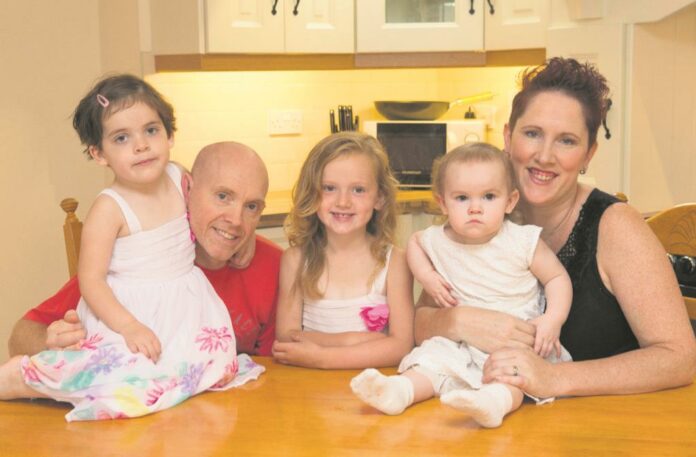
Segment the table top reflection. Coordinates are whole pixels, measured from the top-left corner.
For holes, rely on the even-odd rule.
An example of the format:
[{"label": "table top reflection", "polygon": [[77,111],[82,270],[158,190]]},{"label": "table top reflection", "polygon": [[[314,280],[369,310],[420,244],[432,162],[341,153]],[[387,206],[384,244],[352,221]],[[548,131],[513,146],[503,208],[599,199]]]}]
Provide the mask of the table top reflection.
[{"label": "table top reflection", "polygon": [[268,369],[258,381],[230,391],[202,394],[174,408],[146,417],[126,420],[68,423],[63,420],[69,406],[45,400],[0,402],[0,455],[4,457],[24,455],[40,456],[115,455],[189,456],[308,455],[527,455],[696,455],[696,386],[642,395],[561,399],[549,405],[526,404],[506,419],[500,429],[482,430],[466,416],[441,404],[435,399],[414,406],[399,416],[386,416],[361,403],[350,391],[349,382],[358,370],[324,371],[282,366],[268,358],[256,357]]}]

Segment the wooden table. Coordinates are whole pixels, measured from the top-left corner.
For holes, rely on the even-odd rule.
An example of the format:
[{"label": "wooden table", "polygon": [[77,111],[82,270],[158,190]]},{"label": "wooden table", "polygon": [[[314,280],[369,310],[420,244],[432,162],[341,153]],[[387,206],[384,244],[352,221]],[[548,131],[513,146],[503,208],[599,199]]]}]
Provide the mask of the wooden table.
[{"label": "wooden table", "polygon": [[304,456],[379,455],[490,455],[497,456],[554,455],[696,456],[696,386],[644,395],[561,399],[550,405],[538,406],[527,404],[507,418],[499,429],[480,429],[464,415],[442,405],[436,399],[414,406],[398,417],[385,416],[358,401],[349,390],[349,381],[358,371],[321,371],[282,366],[267,358],[255,358],[268,369],[258,381],[232,391],[202,394],[172,409],[143,418],[100,422],[66,423],[63,417],[69,407],[45,400],[0,402],[0,456],[137,456],[300,455]]}]

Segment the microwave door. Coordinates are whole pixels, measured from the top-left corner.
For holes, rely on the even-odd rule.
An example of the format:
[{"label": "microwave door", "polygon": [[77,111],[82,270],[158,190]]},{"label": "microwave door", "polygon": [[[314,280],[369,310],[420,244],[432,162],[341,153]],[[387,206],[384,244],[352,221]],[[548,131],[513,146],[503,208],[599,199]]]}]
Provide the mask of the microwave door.
[{"label": "microwave door", "polygon": [[431,171],[434,160],[446,152],[446,125],[441,123],[418,124],[408,123],[391,123],[378,125],[377,136],[387,153],[392,171],[402,187],[429,187],[431,182]]}]

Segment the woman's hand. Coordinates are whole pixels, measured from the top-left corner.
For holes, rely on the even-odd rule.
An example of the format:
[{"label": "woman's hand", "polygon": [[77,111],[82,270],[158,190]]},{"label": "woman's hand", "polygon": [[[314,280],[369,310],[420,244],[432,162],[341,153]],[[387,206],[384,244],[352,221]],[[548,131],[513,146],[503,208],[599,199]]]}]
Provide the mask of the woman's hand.
[{"label": "woman's hand", "polygon": [[272,355],[277,362],[289,365],[316,368],[322,368],[322,361],[321,354],[324,348],[317,344],[304,338],[300,332],[292,332],[291,337],[292,341],[288,342],[275,341],[272,348]]},{"label": "woman's hand", "polygon": [[553,364],[546,361],[530,349],[505,349],[497,351],[491,354],[484,364],[482,381],[486,383],[499,382],[518,387],[526,393],[541,398],[553,397],[562,394],[559,383],[559,378],[556,370],[562,364]]},{"label": "woman's hand", "polygon": [[442,336],[457,341],[463,341],[488,353],[508,347],[517,348],[533,348],[536,329],[534,325],[505,313],[468,306],[460,306],[452,308],[435,308],[433,301],[424,293],[419,301],[415,319],[416,339],[418,343],[434,336]]}]

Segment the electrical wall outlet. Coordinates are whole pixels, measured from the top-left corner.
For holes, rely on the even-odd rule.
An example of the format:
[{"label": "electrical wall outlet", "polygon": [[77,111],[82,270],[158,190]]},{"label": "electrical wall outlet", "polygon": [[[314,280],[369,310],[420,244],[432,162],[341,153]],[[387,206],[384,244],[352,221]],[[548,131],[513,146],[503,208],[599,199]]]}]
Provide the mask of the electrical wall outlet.
[{"label": "electrical wall outlet", "polygon": [[268,113],[268,134],[272,136],[275,135],[285,135],[302,134],[302,114],[301,110],[270,110]]}]

